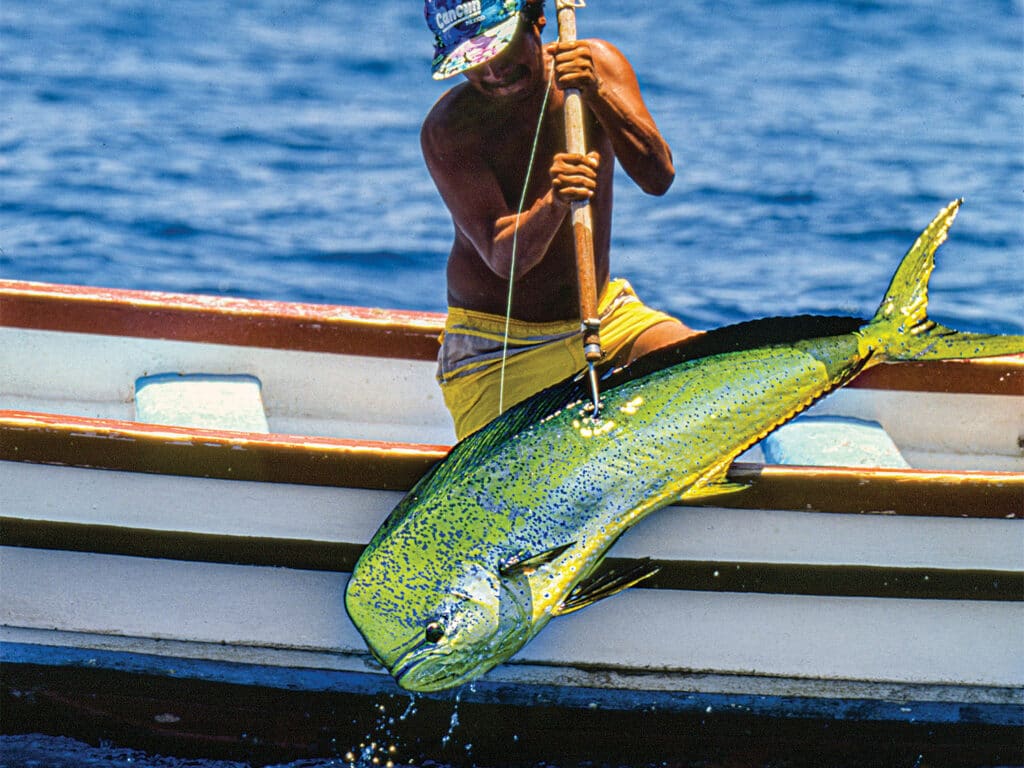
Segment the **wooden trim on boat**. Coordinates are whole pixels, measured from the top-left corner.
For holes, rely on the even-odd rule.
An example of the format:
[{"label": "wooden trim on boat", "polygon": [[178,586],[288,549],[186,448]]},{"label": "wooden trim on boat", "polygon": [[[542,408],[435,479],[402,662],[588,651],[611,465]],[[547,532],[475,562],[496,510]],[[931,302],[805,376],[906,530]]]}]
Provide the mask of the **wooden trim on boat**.
[{"label": "wooden trim on boat", "polygon": [[[25,412],[0,410],[0,460],[184,476],[407,491],[432,465],[447,454],[448,446],[351,440],[334,438],[225,432]],[[754,509],[788,509],[825,512],[992,518],[1018,518],[1024,515],[1024,473],[809,467],[738,464],[730,468],[729,480],[749,486],[746,490],[712,498],[706,505]]]},{"label": "wooden trim on boat", "polygon": [[0,410],[0,459],[113,470],[213,478],[393,490],[407,490],[436,462],[445,456],[449,448],[442,446],[272,434],[268,435],[155,425],[133,422]]},{"label": "wooden trim on boat", "polygon": [[1024,355],[1017,355],[981,359],[888,363],[869,369],[845,386],[852,388],[881,389],[913,392],[934,392],[954,394],[975,394],[1017,396],[1024,396]]},{"label": "wooden trim on boat", "polygon": [[[641,584],[645,589],[916,599],[1004,601],[1024,601],[1024,571],[790,563],[730,562],[653,559],[645,562],[658,568],[658,572]],[[358,543],[143,529],[118,526],[0,517],[0,546],[4,546],[215,563],[350,573],[365,546]],[[642,564],[635,558],[609,557],[601,564],[597,576],[630,570]]]},{"label": "wooden trim on boat", "polygon": [[436,359],[439,335],[445,319],[443,314],[324,305],[34,283],[0,280],[0,325],[20,328],[261,347],[267,348],[427,360]]},{"label": "wooden trim on boat", "polygon": [[734,464],[727,475],[731,481],[750,485],[747,491],[714,498],[708,505],[736,508],[787,509],[809,511],[955,517],[1015,519],[1024,517],[1024,472],[936,471],[929,470]]},{"label": "wooden trim on boat", "polygon": [[[0,280],[0,326],[74,333],[83,333],[370,356],[434,361],[445,315],[438,313],[313,304]],[[928,392],[1024,395],[1024,354],[983,360],[889,364],[872,368],[849,385],[853,387]]]}]

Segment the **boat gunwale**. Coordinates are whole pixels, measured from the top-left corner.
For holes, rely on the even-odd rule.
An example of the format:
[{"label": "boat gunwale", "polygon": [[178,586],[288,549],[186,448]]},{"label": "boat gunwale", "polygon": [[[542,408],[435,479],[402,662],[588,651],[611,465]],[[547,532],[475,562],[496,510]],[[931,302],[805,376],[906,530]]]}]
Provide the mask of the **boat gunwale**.
[{"label": "boat gunwale", "polygon": [[[445,318],[443,313],[176,293],[67,285],[0,279],[0,327],[206,343],[426,361],[436,360]],[[1024,354],[984,359],[891,363],[872,368],[846,386],[856,388],[965,394],[1024,395]]]},{"label": "boat gunwale", "polygon": [[444,325],[444,314],[437,313],[201,295],[0,280],[0,326],[26,329],[210,343],[278,349],[428,360],[437,359],[438,337]]}]

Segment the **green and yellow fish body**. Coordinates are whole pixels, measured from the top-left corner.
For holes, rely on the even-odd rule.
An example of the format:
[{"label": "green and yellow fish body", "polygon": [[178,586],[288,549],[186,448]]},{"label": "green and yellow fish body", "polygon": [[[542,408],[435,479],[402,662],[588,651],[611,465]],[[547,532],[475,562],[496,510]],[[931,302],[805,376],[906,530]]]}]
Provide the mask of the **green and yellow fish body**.
[{"label": "green and yellow fish body", "polygon": [[400,503],[371,541],[354,570],[346,592],[347,610],[375,655],[404,688],[415,691],[443,690],[471,680],[512,656],[554,616],[573,611],[637,583],[652,572],[641,570],[602,580],[588,579],[617,538],[644,516],[667,505],[740,490],[725,480],[727,468],[736,456],[822,396],[853,379],[862,369],[883,361],[977,357],[1024,352],[1024,337],[962,334],[935,324],[926,318],[927,286],[936,248],[943,240],[960,204],[956,201],[939,214],[904,258],[875,317],[869,323],[833,322],[829,333],[705,355],[633,378],[624,374],[609,381],[596,417],[581,383],[567,382],[538,394],[459,443]]}]

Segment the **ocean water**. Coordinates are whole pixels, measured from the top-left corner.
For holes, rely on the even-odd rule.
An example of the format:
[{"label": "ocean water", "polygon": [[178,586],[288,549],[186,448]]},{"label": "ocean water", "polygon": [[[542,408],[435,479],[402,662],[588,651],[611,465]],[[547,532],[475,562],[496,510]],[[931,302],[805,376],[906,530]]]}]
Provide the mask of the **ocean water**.
[{"label": "ocean water", "polygon": [[[429,78],[430,40],[418,2],[138,0],[89,2],[5,0],[0,4],[0,278],[428,310],[444,310],[444,263],[453,228],[419,155],[418,132],[422,118],[447,86]],[[967,199],[932,281],[932,316],[948,325],[978,331],[1024,333],[1024,7],[1019,0],[984,0],[964,6],[929,0],[717,0],[614,3],[593,0],[578,13],[580,34],[613,40],[632,60],[651,110],[674,152],[678,179],[664,198],[647,197],[618,175],[612,270],[630,279],[645,300],[700,328],[782,313],[872,313],[899,258],[939,208],[955,197]],[[214,761],[175,762],[110,745],[100,748],[58,738],[5,738],[0,766],[224,766]]]},{"label": "ocean water", "polygon": [[[429,78],[431,43],[418,2],[255,0],[247,2],[112,0],[103,3],[4,1],[0,11],[0,276],[20,279],[443,311],[443,266],[452,235],[450,220],[421,160],[417,133],[423,116],[448,85]],[[631,279],[644,299],[700,328],[776,314],[872,312],[898,259],[938,209],[954,197],[967,199],[932,283],[933,312],[942,322],[975,330],[1024,330],[1024,108],[1021,92],[1024,15],[1020,1],[983,0],[962,8],[931,0],[663,2],[648,4],[593,2],[579,14],[580,34],[612,39],[632,60],[650,108],[677,158],[677,182],[664,198],[647,197],[619,174],[614,225],[613,271]]]}]

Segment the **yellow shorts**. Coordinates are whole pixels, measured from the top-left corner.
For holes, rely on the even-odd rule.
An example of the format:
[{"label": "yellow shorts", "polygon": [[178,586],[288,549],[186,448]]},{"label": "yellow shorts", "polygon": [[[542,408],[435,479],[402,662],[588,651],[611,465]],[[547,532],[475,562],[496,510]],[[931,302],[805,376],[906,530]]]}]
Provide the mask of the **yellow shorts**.
[{"label": "yellow shorts", "polygon": [[[450,307],[442,339],[437,376],[446,405],[454,418],[457,437],[461,439],[491,421],[503,411],[550,385],[586,368],[579,321],[560,321],[549,323],[530,323],[512,319],[508,324],[508,343],[505,351],[506,318],[499,316]],[[647,329],[659,323],[674,320],[670,316],[647,307],[641,302],[627,280],[611,280],[599,300],[600,334],[605,359],[612,358]]]}]

